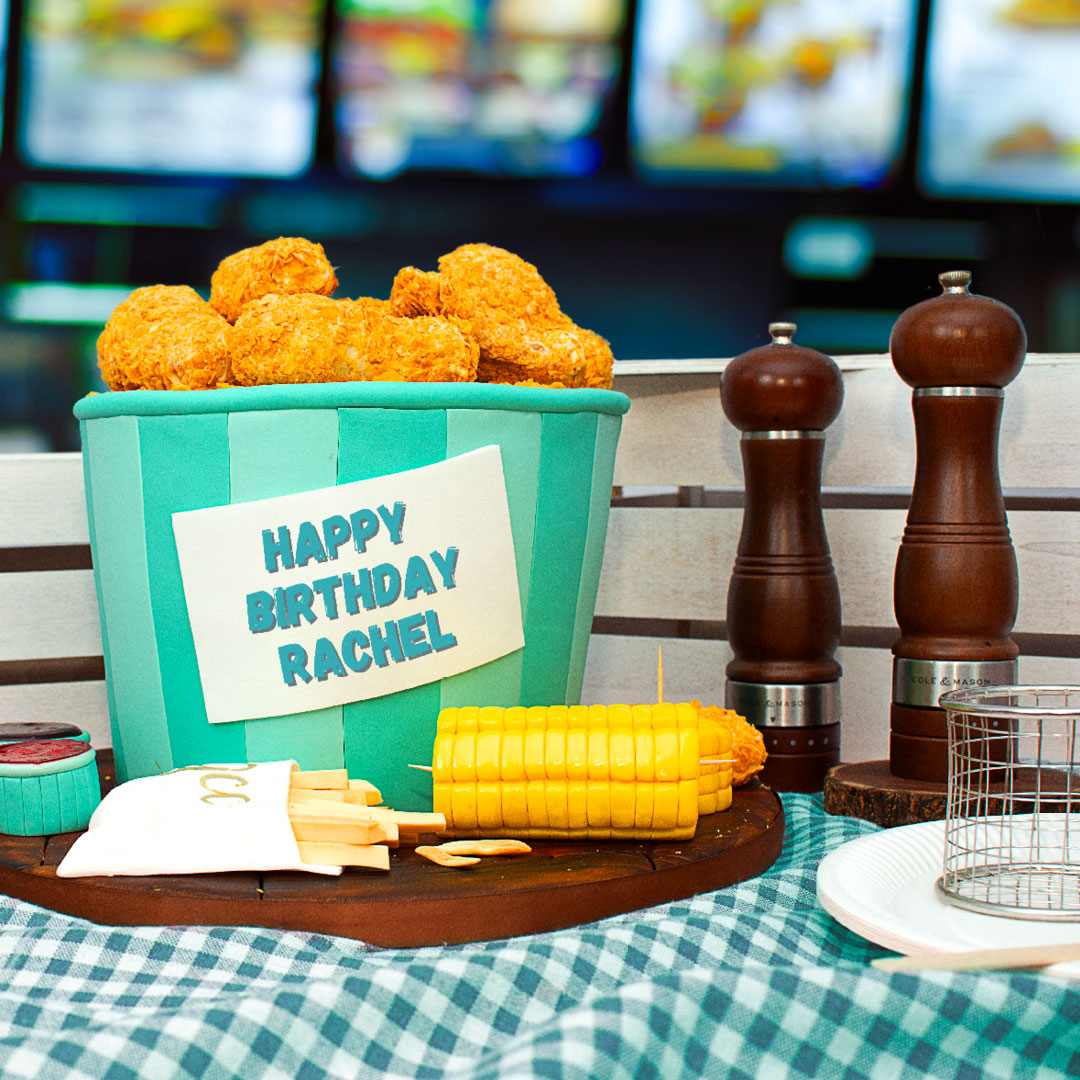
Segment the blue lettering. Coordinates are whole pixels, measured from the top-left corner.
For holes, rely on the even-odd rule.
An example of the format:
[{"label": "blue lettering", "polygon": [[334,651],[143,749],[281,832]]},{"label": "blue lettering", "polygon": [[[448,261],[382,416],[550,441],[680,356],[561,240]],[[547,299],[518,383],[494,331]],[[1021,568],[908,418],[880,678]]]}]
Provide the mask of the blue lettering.
[{"label": "blue lettering", "polygon": [[401,579],[399,571],[390,563],[382,563],[371,572],[373,583],[375,601],[378,606],[383,607],[388,606],[398,599],[401,589]]},{"label": "blue lettering", "polygon": [[273,608],[273,598],[270,593],[263,591],[258,591],[246,595],[247,607],[248,628],[251,633],[260,633],[271,630],[275,625],[275,618]]},{"label": "blue lettering", "polygon": [[356,672],[362,673],[372,665],[372,659],[365,651],[357,655],[357,645],[362,649],[367,649],[370,644],[367,636],[360,631],[352,631],[344,636],[342,643],[342,657],[349,668]]},{"label": "blue lettering", "polygon": [[360,569],[358,573],[358,580],[354,580],[353,575],[349,573],[343,573],[342,580],[343,596],[348,614],[357,614],[362,603],[364,610],[372,610],[376,605],[373,593],[371,574],[365,569]]},{"label": "blue lettering", "polygon": [[277,532],[277,539],[275,540],[272,530],[262,530],[262,537],[264,552],[264,561],[267,572],[274,573],[279,569],[278,560],[283,568],[290,569],[294,566],[290,532],[286,526],[279,526]]},{"label": "blue lettering", "polygon": [[389,663],[387,653],[396,662],[401,662],[405,659],[398,633],[396,621],[391,621],[385,624],[385,634],[376,625],[368,628],[371,652],[375,663],[380,667],[386,667]]},{"label": "blue lettering", "polygon": [[378,507],[378,512],[389,531],[392,543],[399,545],[402,541],[402,530],[405,512],[405,503],[395,502],[393,509],[389,510],[384,506]]},{"label": "blue lettering", "polygon": [[449,590],[455,587],[454,577],[456,572],[456,565],[459,553],[457,547],[449,547],[443,556],[436,551],[431,552],[431,558],[442,577],[444,588]]},{"label": "blue lettering", "polygon": [[439,624],[437,613],[429,608],[424,614],[427,626],[428,637],[436,652],[440,652],[457,645],[457,638],[451,633],[442,633]]},{"label": "blue lettering", "polygon": [[305,521],[300,525],[295,553],[296,565],[304,568],[313,558],[320,563],[328,560],[316,527],[310,522]]},{"label": "blue lettering", "polygon": [[407,659],[414,659],[427,654],[433,650],[426,639],[425,622],[425,615],[421,612],[400,619],[398,623],[403,651]]},{"label": "blue lettering", "polygon": [[409,560],[405,574],[403,595],[406,600],[412,600],[422,591],[427,594],[434,594],[437,590],[432,580],[425,561],[422,556],[414,555]]},{"label": "blue lettering", "polygon": [[322,525],[325,548],[330,559],[337,559],[338,551],[350,537],[351,531],[348,521],[341,515],[333,515],[323,521]]},{"label": "blue lettering", "polygon": [[296,685],[296,677],[298,674],[304,683],[311,682],[312,676],[306,671],[307,655],[304,649],[298,645],[285,645],[278,648],[279,657],[283,678],[286,685],[290,687]]},{"label": "blue lettering", "polygon": [[375,513],[368,509],[364,509],[351,514],[350,519],[355,549],[360,553],[364,553],[366,549],[366,542],[377,534],[379,527],[378,518]]},{"label": "blue lettering", "polygon": [[331,673],[341,677],[347,677],[347,672],[331,641],[324,637],[317,640],[313,665],[313,671],[315,678],[319,681],[325,681]]}]

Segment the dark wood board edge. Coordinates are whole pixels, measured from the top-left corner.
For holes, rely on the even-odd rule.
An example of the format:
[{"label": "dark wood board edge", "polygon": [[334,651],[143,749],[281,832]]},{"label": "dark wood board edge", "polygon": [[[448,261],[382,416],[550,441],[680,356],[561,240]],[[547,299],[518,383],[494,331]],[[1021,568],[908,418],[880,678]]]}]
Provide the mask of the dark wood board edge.
[{"label": "dark wood board edge", "polygon": [[[704,836],[680,843],[640,843],[577,853],[567,859],[567,879],[526,888],[479,890],[464,900],[446,895],[370,895],[372,879],[348,873],[340,878],[319,878],[302,874],[223,874],[146,878],[61,879],[54,869],[77,834],[42,837],[3,837],[0,846],[0,887],[8,896],[107,926],[168,925],[238,925],[332,934],[393,948],[486,941],[557,930],[723,888],[765,872],[780,854],[786,830],[782,805],[774,792],[756,782],[736,791],[732,810],[701,819]],[[98,760],[104,781],[111,781],[111,755],[102,752]],[[334,883],[344,883],[344,894],[333,900]],[[574,846],[550,844],[566,852]]]}]

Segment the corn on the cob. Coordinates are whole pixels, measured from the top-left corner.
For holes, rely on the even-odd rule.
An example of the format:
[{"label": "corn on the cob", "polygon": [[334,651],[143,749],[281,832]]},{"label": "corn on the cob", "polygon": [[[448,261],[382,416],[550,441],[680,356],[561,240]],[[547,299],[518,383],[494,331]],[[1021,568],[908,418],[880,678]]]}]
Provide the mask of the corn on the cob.
[{"label": "corn on the cob", "polygon": [[699,814],[726,808],[731,802],[731,770],[718,764],[700,764],[701,757],[718,758],[730,753],[730,735],[714,722],[701,725],[696,708],[685,703],[629,706],[467,707],[444,709],[438,718],[432,770],[435,809],[446,817],[447,831],[456,836],[517,836],[577,839],[687,839],[693,836]]}]

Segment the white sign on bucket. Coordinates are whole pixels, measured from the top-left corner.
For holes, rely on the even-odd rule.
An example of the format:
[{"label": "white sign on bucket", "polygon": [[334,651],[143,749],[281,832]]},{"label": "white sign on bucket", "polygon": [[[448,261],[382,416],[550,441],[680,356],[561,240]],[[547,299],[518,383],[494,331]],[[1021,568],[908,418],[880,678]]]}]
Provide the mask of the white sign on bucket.
[{"label": "white sign on bucket", "polygon": [[218,723],[282,715],[373,698],[454,675],[520,649],[524,643],[515,558],[499,447],[490,446],[422,468],[293,495],[172,514],[173,528],[208,720]]}]

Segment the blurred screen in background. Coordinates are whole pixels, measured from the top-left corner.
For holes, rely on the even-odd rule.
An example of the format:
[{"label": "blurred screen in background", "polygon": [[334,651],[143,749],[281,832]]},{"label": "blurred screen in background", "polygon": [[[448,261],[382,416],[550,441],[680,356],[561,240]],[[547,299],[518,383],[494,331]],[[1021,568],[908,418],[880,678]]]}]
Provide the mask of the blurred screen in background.
[{"label": "blurred screen in background", "polygon": [[596,172],[603,162],[603,129],[610,116],[621,69],[621,36],[626,18],[626,0],[336,0],[337,21],[333,61],[339,160],[348,173],[383,179],[414,169],[449,169],[496,175],[584,176]]},{"label": "blurred screen in background", "polygon": [[26,0],[24,8],[20,149],[29,165],[108,170],[285,177],[299,174],[309,166],[314,155],[323,4],[317,0],[173,0],[163,3],[140,0]]},{"label": "blurred screen in background", "polygon": [[668,179],[679,177],[798,187],[833,186],[874,187],[886,180],[899,163],[905,137],[916,25],[916,0],[653,0],[640,0],[631,87],[631,138],[634,161],[645,176]]},{"label": "blurred screen in background", "polygon": [[1080,2],[1076,0],[936,0],[931,7],[919,179],[929,193],[939,195],[1080,200]]}]

